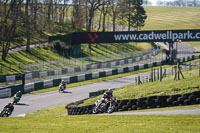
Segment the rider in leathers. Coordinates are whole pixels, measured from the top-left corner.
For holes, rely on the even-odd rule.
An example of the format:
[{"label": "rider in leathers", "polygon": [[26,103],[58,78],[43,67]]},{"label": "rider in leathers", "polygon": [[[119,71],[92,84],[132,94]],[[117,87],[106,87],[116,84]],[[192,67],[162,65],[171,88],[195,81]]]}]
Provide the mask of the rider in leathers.
[{"label": "rider in leathers", "polygon": [[100,103],[104,102],[105,100],[105,99],[109,98],[109,99],[114,96],[112,95],[113,91],[112,89],[108,89],[108,90],[104,92],[102,99],[101,97],[101,102]]},{"label": "rider in leathers", "polygon": [[64,88],[65,90],[66,88],[66,83],[63,79],[61,82],[61,84]]}]

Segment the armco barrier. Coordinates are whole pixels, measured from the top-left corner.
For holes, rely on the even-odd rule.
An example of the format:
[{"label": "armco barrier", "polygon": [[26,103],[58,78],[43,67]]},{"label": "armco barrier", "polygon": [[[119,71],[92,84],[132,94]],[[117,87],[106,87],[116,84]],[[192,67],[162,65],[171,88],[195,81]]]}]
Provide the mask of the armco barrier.
[{"label": "armco barrier", "polygon": [[11,94],[11,88],[4,88],[6,89],[1,89],[0,92],[0,98],[6,98],[10,96]]},{"label": "armco barrier", "polygon": [[22,80],[22,75],[20,74],[16,75],[12,75],[2,76],[0,74],[0,83],[9,82],[15,81]]},{"label": "armco barrier", "polygon": [[15,93],[16,95],[16,91],[17,93],[20,89],[21,90],[23,94],[24,92],[24,86],[20,84],[18,85],[12,86],[8,86],[10,87],[0,89],[0,98],[6,98],[10,96],[14,96]]},{"label": "armco barrier", "polygon": [[22,91],[20,92],[24,93],[24,86],[22,85],[14,85],[16,86],[12,86],[11,89],[11,96],[14,96],[18,91]]},{"label": "armco barrier", "polygon": [[[176,95],[156,96],[152,96],[144,98],[132,99],[118,100],[118,104],[115,110],[115,112],[125,111],[136,110],[146,109],[155,108],[167,107],[178,106],[189,105],[200,104],[200,91],[196,91],[196,92],[189,93]],[[65,107],[67,109],[68,113],[68,115],[85,115],[92,114],[92,109],[94,105],[90,105],[81,107],[77,107],[78,103],[83,103],[83,99],[81,102],[77,102],[70,104]]]}]

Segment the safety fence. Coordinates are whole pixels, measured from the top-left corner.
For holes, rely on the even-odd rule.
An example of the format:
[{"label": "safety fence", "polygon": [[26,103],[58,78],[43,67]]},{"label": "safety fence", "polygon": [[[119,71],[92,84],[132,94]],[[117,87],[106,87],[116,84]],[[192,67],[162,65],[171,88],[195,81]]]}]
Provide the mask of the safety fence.
[{"label": "safety fence", "polygon": [[[136,110],[147,109],[156,108],[167,107],[178,106],[189,105],[200,104],[200,91],[196,91],[191,93],[172,95],[168,95],[160,96],[159,95],[141,98],[135,99],[130,99],[118,100],[117,103],[118,103],[114,111],[114,112],[127,111]],[[92,110],[94,106],[94,104],[92,105],[84,106],[80,107],[76,106],[84,102],[85,99],[77,102],[75,102],[70,104],[65,107],[67,109],[68,113],[68,115],[87,115],[92,114]],[[99,112],[102,113],[106,113],[104,112]]]},{"label": "safety fence", "polygon": [[17,85],[6,87],[8,88],[1,88],[0,91],[0,98],[5,98],[9,97],[14,96],[15,93],[16,95],[16,91],[17,93],[20,89],[23,93],[24,91],[24,85],[20,84],[15,84]]},{"label": "safety fence", "polygon": [[[59,78],[44,80],[28,83],[23,86],[22,85],[18,87],[10,87],[2,88],[0,89],[0,94],[1,94],[1,92],[5,94],[0,96],[0,98],[3,97],[7,97],[14,94],[12,93],[17,91],[20,90],[24,93],[28,93],[32,91],[39,90],[52,87],[58,86],[62,79],[63,80],[68,84],[89,80],[95,79],[118,74],[134,71],[135,71],[147,68],[159,66],[166,62],[160,61],[156,61],[158,62],[153,62],[146,64],[132,65],[119,68],[115,68],[107,70],[103,70],[98,72],[94,72],[82,74],[74,76],[68,76]],[[179,62],[182,62],[191,61],[191,60],[200,58],[200,55],[198,56],[193,55],[186,58],[179,59]]]},{"label": "safety fence", "polygon": [[152,53],[155,54],[155,51],[159,51],[157,50],[150,50],[148,51],[138,51],[126,53],[115,54],[111,54],[102,56],[98,56],[86,57],[64,60],[60,60],[44,62],[32,64],[28,64],[23,66],[23,72],[29,73],[30,72],[45,71],[54,70],[58,70],[75,67],[83,66],[91,64],[102,63],[109,62],[115,60],[119,60],[128,58],[132,57],[138,57]]},{"label": "safety fence", "polygon": [[47,79],[52,78],[57,78],[65,76],[72,76],[85,73],[88,72],[99,71],[108,69],[113,68],[114,68],[117,66],[128,64],[135,62],[142,61],[140,60],[145,60],[153,56],[157,55],[160,51],[161,50],[157,50],[150,52],[146,52],[139,56],[133,56],[121,59],[110,61],[102,62],[98,62],[86,65],[83,65],[75,67],[73,66],[69,68],[56,70],[45,71],[37,72],[27,73],[25,76],[26,82],[34,81],[39,80]]}]

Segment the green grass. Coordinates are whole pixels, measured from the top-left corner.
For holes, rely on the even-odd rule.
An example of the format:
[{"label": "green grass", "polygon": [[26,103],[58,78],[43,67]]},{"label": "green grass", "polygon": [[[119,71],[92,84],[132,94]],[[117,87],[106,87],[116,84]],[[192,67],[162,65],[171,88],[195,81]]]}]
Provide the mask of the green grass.
[{"label": "green grass", "polygon": [[146,6],[145,9],[147,13],[147,17],[148,15],[144,28],[141,30],[169,30],[188,29],[200,29],[200,17],[197,16],[200,16],[200,8],[198,7],[165,7],[161,6],[156,7],[152,7]]},{"label": "green grass", "polygon": [[[34,112],[35,113],[28,114],[24,117],[20,118],[14,117],[16,118],[0,118],[0,133],[25,132],[52,132],[56,133],[65,132],[69,133],[74,132],[78,133],[87,132],[101,132],[110,133],[108,132],[123,133],[142,132],[147,133],[151,132],[156,133],[164,132],[175,133],[173,132],[182,133],[195,133],[199,131],[200,115],[168,115],[164,116],[160,115],[147,115],[139,116],[135,115],[131,116],[130,115],[126,116],[127,115],[121,116],[98,116],[94,115],[78,116],[68,116],[65,108],[66,104],[60,106],[52,107]],[[190,106],[182,106],[158,109],[148,109],[139,111],[139,112],[150,111],[161,111],[183,109],[199,109],[200,105],[192,105]]]},{"label": "green grass", "polygon": [[[200,105],[198,104],[196,105],[182,106],[168,107],[160,108],[150,109],[138,110],[126,111],[118,112],[120,113],[124,113],[129,112],[127,113],[134,112],[145,112],[160,111],[168,111],[179,110],[183,110],[196,109],[200,109]],[[114,113],[119,113],[117,112],[116,112]]]},{"label": "green grass", "polygon": [[40,111],[38,111],[33,114],[29,114],[23,118],[0,118],[0,133],[9,133],[16,132],[14,133],[27,132],[40,132],[44,133],[49,132],[58,133],[62,132],[71,133],[95,132],[108,133],[132,133],[134,132],[147,133],[151,132],[156,133],[166,132],[171,133],[177,132],[175,133],[197,133],[200,129],[199,125],[200,121],[200,115],[168,115],[164,116],[160,115],[155,115],[133,116],[96,116],[92,115],[82,116],[66,116],[66,109],[64,109],[64,105],[56,107],[47,109]]},{"label": "green grass", "polygon": [[87,56],[96,56],[109,55],[113,54],[126,53],[136,51],[136,52],[139,51],[149,50],[152,49],[152,45],[149,43],[139,43],[132,42],[128,43],[116,43],[110,44],[106,43],[98,44],[96,48],[96,44],[94,44],[93,43],[92,48],[91,52],[88,48],[88,44],[82,44],[82,49],[84,52],[83,54]]},{"label": "green grass", "polygon": [[64,57],[60,56],[52,51],[50,50],[46,50],[42,48],[32,48],[31,51],[31,53],[29,53],[25,51],[21,51],[11,54],[8,55],[7,60],[8,61],[2,61],[4,60],[0,59],[0,69],[1,75],[14,74],[21,73],[22,71],[22,66],[29,63],[33,63],[46,61],[57,60],[62,60],[63,58]]},{"label": "green grass", "polygon": [[[164,6],[158,7],[153,7],[147,6],[145,8],[147,15],[147,19],[145,23],[145,26],[141,29],[144,30],[172,30],[191,29],[200,29],[200,17],[197,16],[200,16],[200,8],[198,7],[162,7]],[[185,42],[186,44],[190,44],[194,47],[199,51],[200,51],[200,42]]]},{"label": "green grass", "polygon": [[[131,116],[97,116],[93,115],[79,116],[67,116],[67,111],[64,104],[59,106],[53,107],[34,112],[34,113],[26,115],[26,117],[18,118],[20,117],[10,118],[0,118],[0,133],[12,133],[29,132],[31,133],[40,132],[44,133],[49,132],[58,133],[62,132],[71,133],[71,132],[76,133],[81,133],[86,132],[91,133],[95,132],[108,133],[130,133],[134,132],[147,133],[151,132],[156,133],[165,132],[172,133],[176,132],[177,133],[197,133],[200,129],[199,125],[200,121],[200,115],[168,115],[164,116],[160,115],[147,115],[139,116],[135,115]],[[199,105],[194,105],[192,106],[174,107],[172,108],[185,109],[192,109],[199,108]],[[165,110],[169,110],[169,108],[165,108]],[[144,111],[150,111],[149,109]]]},{"label": "green grass", "polygon": [[186,42],[186,43],[191,45],[195,48],[197,52],[200,52],[200,42]]},{"label": "green grass", "polygon": [[[147,83],[145,83],[141,85],[130,84],[117,89],[114,91],[114,95],[118,100],[123,99],[133,99],[138,98],[151,96],[156,95],[167,95],[182,94],[191,92],[196,91],[200,91],[200,81],[199,83],[200,78],[198,74],[198,71],[200,71],[196,68],[189,72],[187,71],[183,73],[185,79],[174,81],[174,76],[169,75],[165,78],[164,78],[162,82],[158,81]],[[101,94],[100,96],[86,100],[83,104],[79,105],[80,106],[90,105],[94,103],[94,102],[102,97]]]}]

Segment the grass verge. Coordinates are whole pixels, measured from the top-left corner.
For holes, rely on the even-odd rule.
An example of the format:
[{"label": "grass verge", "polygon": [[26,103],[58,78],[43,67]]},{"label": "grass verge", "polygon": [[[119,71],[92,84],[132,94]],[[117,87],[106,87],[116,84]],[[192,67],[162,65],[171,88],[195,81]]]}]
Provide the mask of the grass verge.
[{"label": "grass verge", "polygon": [[73,132],[78,133],[82,133],[84,132],[91,133],[95,132],[100,133],[130,133],[136,132],[145,133],[153,132],[154,133],[159,133],[163,132],[174,133],[174,132],[179,133],[197,133],[200,129],[199,122],[200,124],[200,115],[167,115],[165,116],[159,115],[127,116],[96,116],[92,115],[88,116],[43,116],[29,115],[23,118],[1,118],[0,121],[1,125],[0,126],[0,133],[10,133],[14,132],[16,133],[25,132],[29,132],[31,133],[36,132],[40,132],[44,133],[49,132],[57,133],[64,132],[69,133]]}]

